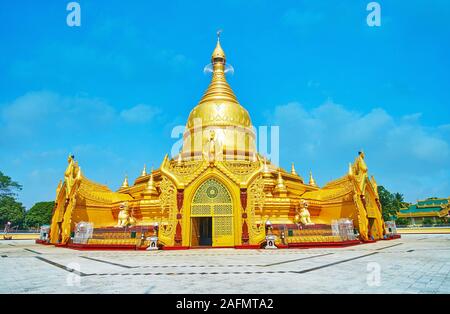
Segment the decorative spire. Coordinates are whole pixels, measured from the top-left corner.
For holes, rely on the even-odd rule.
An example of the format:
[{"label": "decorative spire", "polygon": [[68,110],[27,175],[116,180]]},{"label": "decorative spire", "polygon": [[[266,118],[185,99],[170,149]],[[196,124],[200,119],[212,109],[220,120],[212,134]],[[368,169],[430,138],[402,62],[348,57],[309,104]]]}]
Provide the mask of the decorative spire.
[{"label": "decorative spire", "polygon": [[126,175],[121,187],[121,188],[125,188],[129,187],[128,178],[128,176]]},{"label": "decorative spire", "polygon": [[226,60],[226,57],[224,52],[220,44],[220,37],[222,30],[218,30],[220,31],[217,31],[217,42],[216,47],[213,52],[211,61],[213,64],[218,63],[220,63],[225,64]]},{"label": "decorative spire", "polygon": [[316,183],[313,177],[312,172],[311,170],[310,172],[309,181],[309,185],[314,186],[316,186]]},{"label": "decorative spire", "polygon": [[272,178],[272,176],[267,163],[267,158],[264,158],[263,176],[265,178]]},{"label": "decorative spire", "polygon": [[281,171],[279,169],[278,171],[277,186],[282,186],[280,185],[284,186],[284,180],[281,175]]},{"label": "decorative spire", "polygon": [[81,179],[82,174],[81,169],[81,167],[78,167],[77,177],[76,178],[77,180]]},{"label": "decorative spire", "polygon": [[291,174],[293,175],[297,175],[294,164],[292,161],[291,168]]},{"label": "decorative spire", "polygon": [[213,73],[212,80],[208,88],[199,103],[200,104],[204,102],[211,101],[229,101],[238,104],[237,98],[226,80],[225,75],[225,71],[226,57],[220,43],[220,30],[218,33],[218,38],[216,46],[212,54],[211,61],[213,68]]},{"label": "decorative spire", "polygon": [[278,173],[277,184],[274,189],[274,193],[278,195],[276,196],[286,196],[287,194],[287,189],[285,185],[284,179],[282,177],[280,169],[279,168]]},{"label": "decorative spire", "polygon": [[148,180],[146,188],[143,194],[147,196],[157,196],[158,194],[157,190],[155,186],[153,174],[153,169],[152,169],[149,181]]},{"label": "decorative spire", "polygon": [[353,167],[351,163],[349,163],[348,174],[349,176],[353,176]]},{"label": "decorative spire", "polygon": [[145,163],[142,171],[141,176],[146,176],[147,174],[146,170],[146,166]]}]

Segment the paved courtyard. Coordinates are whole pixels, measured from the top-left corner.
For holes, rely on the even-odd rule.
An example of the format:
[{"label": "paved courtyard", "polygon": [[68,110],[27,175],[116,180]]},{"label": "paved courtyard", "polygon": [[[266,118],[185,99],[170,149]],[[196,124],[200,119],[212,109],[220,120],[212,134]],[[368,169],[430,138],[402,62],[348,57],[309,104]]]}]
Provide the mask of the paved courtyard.
[{"label": "paved courtyard", "polygon": [[316,249],[262,250],[211,249],[179,251],[82,251],[38,245],[28,240],[0,241],[0,293],[194,293],[198,294],[221,293],[450,293],[450,234],[435,235],[403,235],[402,239],[366,244],[345,248]]}]

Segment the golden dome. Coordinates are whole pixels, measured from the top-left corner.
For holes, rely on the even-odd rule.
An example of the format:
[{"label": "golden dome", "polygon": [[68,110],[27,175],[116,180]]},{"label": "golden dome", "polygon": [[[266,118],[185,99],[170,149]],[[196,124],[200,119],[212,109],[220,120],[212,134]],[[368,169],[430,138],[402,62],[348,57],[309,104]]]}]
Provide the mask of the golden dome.
[{"label": "golden dome", "polygon": [[213,70],[211,82],[197,106],[191,112],[188,119],[184,136],[183,147],[183,157],[188,157],[201,156],[204,152],[205,145],[211,145],[210,133],[213,129],[215,134],[214,143],[217,147],[214,150],[223,155],[238,155],[246,160],[253,156],[256,150],[255,140],[255,136],[249,114],[239,103],[225,76],[225,69],[226,59],[225,54],[220,44],[219,37],[211,58]]}]

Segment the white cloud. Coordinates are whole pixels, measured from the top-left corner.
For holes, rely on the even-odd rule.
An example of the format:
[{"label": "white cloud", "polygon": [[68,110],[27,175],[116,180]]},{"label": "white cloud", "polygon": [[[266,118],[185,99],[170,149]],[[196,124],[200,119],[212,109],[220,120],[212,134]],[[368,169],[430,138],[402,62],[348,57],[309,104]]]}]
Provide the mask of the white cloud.
[{"label": "white cloud", "polygon": [[31,122],[34,120],[38,119],[44,115],[47,115],[59,110],[55,110],[54,106],[59,100],[59,96],[50,92],[44,91],[42,92],[31,92],[19,97],[15,100],[9,105],[2,110],[2,114],[6,122],[13,120],[14,122],[25,123]]},{"label": "white cloud", "polygon": [[153,119],[156,115],[160,113],[160,109],[149,105],[140,104],[136,106],[122,111],[121,110],[120,116],[126,121],[132,123],[144,123],[149,121]]},{"label": "white cloud", "polygon": [[0,128],[5,134],[18,137],[23,136],[32,136],[39,132],[59,132],[63,131],[70,132],[75,132],[85,128],[85,124],[101,126],[107,125],[115,119],[116,113],[115,109],[104,101],[99,99],[75,96],[71,97],[64,96],[48,91],[40,91],[36,92],[31,92],[19,97],[11,103],[1,106],[4,108],[0,110],[0,121],[2,121]]},{"label": "white cloud", "polygon": [[183,54],[182,54],[170,49],[164,49],[157,52],[153,54],[154,61],[158,64],[162,64],[167,65],[174,71],[178,71],[184,67],[188,67],[192,65],[192,60]]},{"label": "white cloud", "polygon": [[108,129],[118,124],[123,121],[131,123],[140,123],[150,121],[153,117],[159,113],[158,108],[146,105],[138,105],[118,112],[114,107],[104,100],[97,98],[92,98],[85,96],[65,96],[49,91],[39,91],[35,92],[31,92],[19,97],[10,103],[1,105],[0,110],[0,130],[3,135],[0,141],[6,141],[9,139],[13,141],[27,137],[37,138],[37,133],[51,135],[62,134],[71,135],[80,133],[92,132],[93,130]]},{"label": "white cloud", "polygon": [[285,165],[294,160],[305,177],[311,167],[318,181],[322,184],[345,174],[348,162],[353,161],[358,150],[363,149],[366,153],[366,157],[371,173],[375,174],[377,180],[393,190],[403,193],[412,200],[438,194],[445,196],[450,193],[447,181],[450,170],[450,138],[447,126],[426,127],[420,123],[421,115],[417,113],[396,119],[383,109],[377,108],[365,113],[353,111],[331,101],[328,101],[322,105],[309,109],[296,102],[276,107],[269,124],[280,126],[280,160]]}]

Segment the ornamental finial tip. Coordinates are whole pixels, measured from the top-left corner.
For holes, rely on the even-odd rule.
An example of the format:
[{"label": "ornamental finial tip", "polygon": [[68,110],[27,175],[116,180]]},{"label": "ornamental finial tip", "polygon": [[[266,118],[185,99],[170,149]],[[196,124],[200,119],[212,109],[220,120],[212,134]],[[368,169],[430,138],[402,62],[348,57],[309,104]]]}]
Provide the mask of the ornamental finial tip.
[{"label": "ornamental finial tip", "polygon": [[223,30],[219,29],[216,34],[217,34],[217,38],[219,42],[220,40],[220,38],[222,31]]}]

